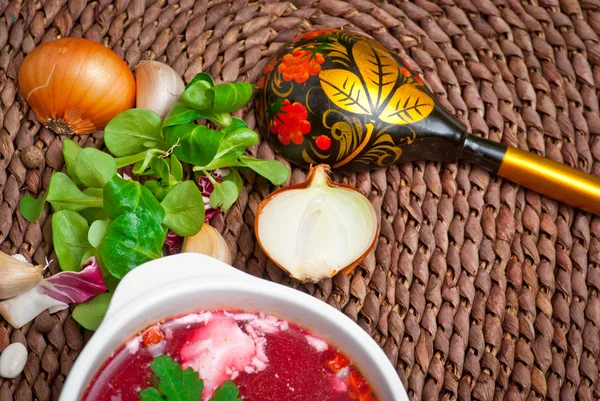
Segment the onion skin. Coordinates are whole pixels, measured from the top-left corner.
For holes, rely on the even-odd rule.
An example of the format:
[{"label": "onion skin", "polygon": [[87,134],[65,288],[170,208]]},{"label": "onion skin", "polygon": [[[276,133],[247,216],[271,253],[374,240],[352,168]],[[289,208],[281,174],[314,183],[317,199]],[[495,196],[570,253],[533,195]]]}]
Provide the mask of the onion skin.
[{"label": "onion skin", "polygon": [[135,79],[127,64],[113,51],[102,45],[89,40],[77,38],[63,38],[41,44],[25,57],[18,72],[20,92],[35,113],[37,118],[43,125],[59,134],[88,134],[103,129],[110,120],[122,111],[132,108],[135,103]]},{"label": "onion skin", "polygon": [[[273,192],[264,199],[260,204],[257,210],[254,226],[255,236],[261,248],[269,258],[274,263],[289,275],[297,279],[282,265],[274,259],[263,245],[259,233],[259,222],[264,209],[271,200],[285,191],[308,188],[311,184],[315,174],[318,169],[325,170],[327,177],[326,182],[329,187],[345,188],[361,193],[355,188],[345,184],[334,183],[329,177],[330,167],[324,164],[315,166],[311,166],[309,173],[305,181],[282,188]],[[366,258],[376,245],[380,228],[380,223],[377,219],[375,234],[372,242],[366,251],[356,260],[339,271],[334,271],[327,277],[331,278],[340,272],[345,275],[352,273],[356,267]],[[299,281],[310,282],[319,282],[314,280],[307,279]]]}]

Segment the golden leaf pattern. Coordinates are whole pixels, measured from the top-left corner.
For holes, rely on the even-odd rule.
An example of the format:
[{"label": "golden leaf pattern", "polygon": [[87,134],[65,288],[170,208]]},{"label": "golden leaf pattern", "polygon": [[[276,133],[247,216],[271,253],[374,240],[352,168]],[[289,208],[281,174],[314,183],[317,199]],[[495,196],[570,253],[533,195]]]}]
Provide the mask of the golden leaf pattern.
[{"label": "golden leaf pattern", "polygon": [[342,109],[353,113],[371,115],[370,105],[367,98],[365,89],[359,77],[350,71],[342,69],[323,70],[319,75],[321,87],[327,96],[334,104]]},{"label": "golden leaf pattern", "polygon": [[339,143],[339,147],[338,154],[336,158],[338,162],[354,151],[360,144],[364,136],[363,128],[360,119],[354,116],[347,115],[334,109],[329,109],[323,113],[322,122],[324,127],[330,131],[332,139]]},{"label": "golden leaf pattern", "polygon": [[[356,148],[352,149],[347,149],[352,152],[346,156],[343,160],[339,161],[332,167],[337,168],[343,166],[348,163],[352,161],[355,157],[361,153],[369,142],[371,138],[373,131],[373,124],[367,123],[363,130],[361,125],[356,125],[357,133],[360,137],[361,141]],[[364,130],[364,135],[362,134]]]},{"label": "golden leaf pattern", "polygon": [[348,55],[347,48],[336,40],[335,39],[327,45],[326,49],[328,57],[332,59],[334,63],[340,64],[349,70],[351,61]]},{"label": "golden leaf pattern", "polygon": [[[304,161],[309,164],[320,164],[317,162],[308,154],[307,149],[303,149],[302,152],[302,156]],[[311,147],[311,151],[315,149]],[[322,157],[321,159],[323,159]]]},{"label": "golden leaf pattern", "polygon": [[376,163],[380,166],[387,166],[397,162],[402,154],[402,149],[395,144],[392,138],[389,134],[384,134],[379,136],[373,145],[361,156],[355,159],[355,161],[365,163]]},{"label": "golden leaf pattern", "polygon": [[[418,76],[413,75],[408,65],[395,57],[383,46],[377,42],[347,31],[330,31],[307,36],[285,49],[274,63],[265,68],[266,80],[263,84],[266,92],[261,96],[261,107],[264,113],[285,100],[290,113],[284,128],[297,134],[298,129],[310,124],[310,130],[302,144],[281,141],[280,124],[273,124],[273,113],[267,114],[268,119],[258,120],[274,145],[291,160],[303,164],[328,163],[334,168],[354,168],[367,165],[387,166],[401,160],[403,149],[415,140],[419,122],[432,117],[435,101]],[[283,77],[283,70],[287,71],[287,77]]]},{"label": "golden leaf pattern", "polygon": [[353,57],[365,83],[371,102],[377,110],[386,99],[387,99],[394,87],[397,81],[399,73],[399,69],[396,62],[384,48],[376,42],[369,40],[363,40],[356,43],[352,49]]},{"label": "golden leaf pattern", "polygon": [[434,102],[432,98],[422,91],[415,84],[404,84],[396,89],[395,93],[389,101],[379,117],[383,121],[390,124],[396,124],[400,125],[414,123],[426,118],[432,111],[434,107]]}]

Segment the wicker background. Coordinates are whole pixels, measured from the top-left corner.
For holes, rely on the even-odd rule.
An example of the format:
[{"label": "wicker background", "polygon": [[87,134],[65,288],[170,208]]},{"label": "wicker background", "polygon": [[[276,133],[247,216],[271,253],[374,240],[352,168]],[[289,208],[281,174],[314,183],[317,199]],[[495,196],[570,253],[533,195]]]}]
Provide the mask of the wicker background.
[{"label": "wicker background", "polygon": [[[24,56],[39,43],[62,36],[82,36],[111,47],[132,66],[144,58],[168,62],[187,80],[204,70],[223,81],[246,80],[256,82],[269,56],[299,32],[315,27],[344,27],[367,33],[403,56],[422,73],[434,92],[474,133],[527,149],[600,176],[600,126],[598,92],[600,85],[600,0],[445,0],[402,2],[311,0],[288,2],[126,0],[86,2],[82,0],[0,0],[0,249],[9,253],[20,252],[42,264],[46,256],[53,259],[48,209],[38,223],[28,224],[17,211],[21,193],[42,194],[52,173],[63,167],[61,138],[41,127],[17,91],[17,71]],[[268,261],[253,237],[252,223],[259,202],[271,190],[263,179],[248,184],[231,211],[213,221],[233,248],[236,266],[252,274],[301,288],[347,313],[381,345],[398,370],[412,400],[476,400],[600,399],[600,296],[600,220],[499,179],[472,165],[422,163],[335,177],[357,187],[370,198],[381,217],[382,228],[377,250],[350,276],[340,276],[317,285],[299,286]],[[0,401],[55,400],[86,336],[66,311],[50,316],[47,312],[19,331],[0,321],[0,350],[15,340],[28,345],[30,352],[25,372],[15,380],[0,380]],[[41,165],[24,166],[20,155],[33,145],[46,155]],[[85,146],[102,147],[102,134],[77,138]],[[274,153],[262,144],[251,150],[263,158],[274,158]],[[302,180],[307,172],[294,168],[291,183]],[[250,109],[245,119],[254,127],[254,116]],[[54,261],[51,272],[59,271]]]}]

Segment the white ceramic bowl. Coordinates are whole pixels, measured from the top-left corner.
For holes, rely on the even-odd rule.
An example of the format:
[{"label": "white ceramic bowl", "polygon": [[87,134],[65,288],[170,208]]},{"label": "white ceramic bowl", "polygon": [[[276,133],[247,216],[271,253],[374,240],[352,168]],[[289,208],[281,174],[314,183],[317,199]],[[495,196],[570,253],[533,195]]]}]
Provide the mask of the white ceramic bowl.
[{"label": "white ceramic bowl", "polygon": [[315,298],[296,290],[248,275],[215,259],[203,255],[186,253],[163,258],[139,266],[123,279],[114,295],[107,314],[103,322],[77,359],[69,374],[58,401],[79,401],[91,379],[113,351],[141,330],[157,321],[196,310],[226,308],[256,311],[272,314],[298,324],[318,333],[345,353],[358,367],[373,387],[380,401],[404,401],[408,399],[396,372],[382,350],[372,338],[350,319],[334,308]]}]

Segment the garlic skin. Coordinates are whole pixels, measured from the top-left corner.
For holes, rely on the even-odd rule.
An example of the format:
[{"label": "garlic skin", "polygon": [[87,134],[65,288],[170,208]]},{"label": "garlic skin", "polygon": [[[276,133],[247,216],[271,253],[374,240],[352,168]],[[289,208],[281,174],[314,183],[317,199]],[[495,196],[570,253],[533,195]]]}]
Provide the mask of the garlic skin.
[{"label": "garlic skin", "polygon": [[43,277],[43,272],[44,268],[41,266],[35,266],[27,262],[25,258],[21,255],[17,256],[10,256],[4,253],[0,252],[0,300],[12,298],[31,289],[41,281]]},{"label": "garlic skin", "polygon": [[181,95],[185,88],[182,78],[168,65],[157,61],[142,61],[135,67],[136,87],[136,108],[148,109],[154,111],[162,118],[164,118]]},{"label": "garlic skin", "polygon": [[208,255],[229,265],[232,263],[232,258],[230,250],[226,242],[220,233],[214,228],[208,224],[204,224],[201,229],[196,235],[189,237],[185,237],[184,240],[181,252],[184,253],[198,253]]},{"label": "garlic skin", "polygon": [[22,255],[17,253],[17,254],[12,255],[10,256],[24,263],[28,263],[27,259]]},{"label": "garlic skin", "polygon": [[0,377],[7,379],[13,379],[19,376],[23,371],[27,361],[28,352],[26,348],[23,344],[16,342],[18,343],[13,343],[6,347],[0,356]]},{"label": "garlic skin", "polygon": [[341,272],[348,273],[365,258],[375,245],[379,227],[377,215],[370,201],[361,193],[354,188],[332,182],[328,176],[329,167],[324,164],[312,168],[306,181],[302,183],[283,188],[269,195],[259,206],[255,222],[255,233],[259,243],[269,258],[293,277],[304,282],[317,282]]}]

